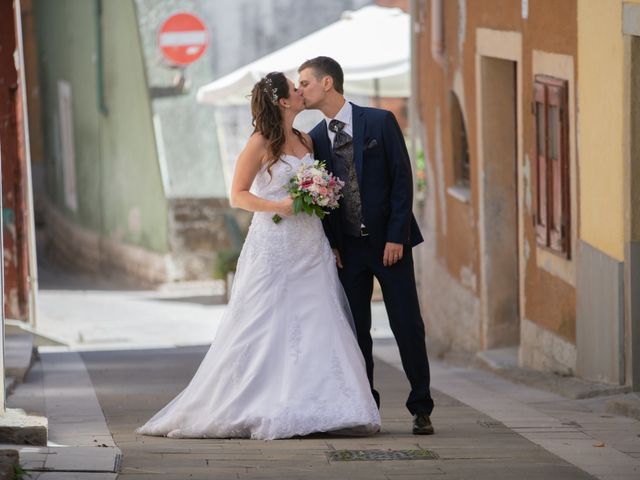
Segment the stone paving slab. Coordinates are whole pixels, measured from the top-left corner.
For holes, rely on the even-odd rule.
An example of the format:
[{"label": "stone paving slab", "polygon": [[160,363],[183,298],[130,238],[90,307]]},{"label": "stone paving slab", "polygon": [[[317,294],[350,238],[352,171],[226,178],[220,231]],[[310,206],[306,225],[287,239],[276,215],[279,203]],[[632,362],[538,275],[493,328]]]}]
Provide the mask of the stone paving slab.
[{"label": "stone paving slab", "polygon": [[[410,433],[411,419],[403,405],[409,388],[406,379],[393,366],[381,361],[376,362],[376,378],[382,397],[383,428],[380,434],[369,437],[340,437],[332,435],[315,435],[299,439],[267,441],[206,439],[188,440],[138,436],[134,430],[185,387],[206,351],[207,347],[185,349],[107,352],[86,352],[82,354],[113,437],[124,454],[120,478],[124,480],[160,478],[165,479],[338,479],[397,480],[423,478],[492,478],[588,479],[593,477],[504,426],[488,427],[495,419],[437,390],[433,391],[437,407],[433,416],[437,435],[426,437],[415,436]],[[427,449],[438,455],[435,460],[340,461],[330,461],[327,456],[328,451],[347,450],[386,450]],[[123,405],[129,406],[129,415]]]},{"label": "stone paving slab", "polygon": [[116,473],[120,465],[121,457],[120,449],[116,448],[81,447],[38,447],[7,445],[0,445],[0,448],[7,448],[11,447],[18,450],[22,468],[31,476],[42,473],[96,472],[107,473]]},{"label": "stone paving slab", "polygon": [[115,480],[119,477],[114,473],[95,473],[83,472],[79,473],[75,472],[47,472],[43,473],[29,473],[28,480]]},{"label": "stone paving slab", "polygon": [[640,420],[640,393],[635,392],[624,395],[615,396],[607,401],[607,411],[615,414],[628,416],[637,420]]},{"label": "stone paving slab", "polygon": [[[627,453],[640,449],[640,422],[626,417],[599,414],[588,409],[587,403],[571,402],[553,393],[543,392],[496,377],[490,373],[464,368],[447,366],[437,363],[432,366],[432,381],[440,390],[479,411],[504,424],[507,428],[598,478],[609,479],[616,475],[625,475],[629,479],[640,478],[640,461]],[[395,347],[389,343],[378,348],[378,353],[398,366],[398,360]],[[527,392],[534,392],[535,402],[526,402]]]}]

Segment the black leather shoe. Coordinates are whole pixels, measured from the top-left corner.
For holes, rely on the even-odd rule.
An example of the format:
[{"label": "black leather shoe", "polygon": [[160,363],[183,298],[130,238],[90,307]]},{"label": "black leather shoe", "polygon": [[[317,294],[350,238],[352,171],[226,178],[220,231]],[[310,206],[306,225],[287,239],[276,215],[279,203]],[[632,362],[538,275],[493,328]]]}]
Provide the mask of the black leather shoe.
[{"label": "black leather shoe", "polygon": [[430,435],[434,434],[434,429],[430,419],[429,415],[425,413],[416,413],[413,418],[413,426],[412,433],[415,435]]}]

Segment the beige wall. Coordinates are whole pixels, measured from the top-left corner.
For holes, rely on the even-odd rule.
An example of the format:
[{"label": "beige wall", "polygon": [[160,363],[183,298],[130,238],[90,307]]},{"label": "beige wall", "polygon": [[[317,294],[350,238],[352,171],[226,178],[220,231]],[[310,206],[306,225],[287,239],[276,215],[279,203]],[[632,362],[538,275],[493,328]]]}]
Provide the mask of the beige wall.
[{"label": "beige wall", "polygon": [[[624,153],[623,123],[624,119],[624,42],[621,30],[622,0],[578,0],[578,87],[580,102],[579,124],[580,200],[581,224],[580,235],[583,240],[619,261],[624,260],[624,193],[623,189]],[[640,3],[640,0],[624,0],[629,3]]]}]

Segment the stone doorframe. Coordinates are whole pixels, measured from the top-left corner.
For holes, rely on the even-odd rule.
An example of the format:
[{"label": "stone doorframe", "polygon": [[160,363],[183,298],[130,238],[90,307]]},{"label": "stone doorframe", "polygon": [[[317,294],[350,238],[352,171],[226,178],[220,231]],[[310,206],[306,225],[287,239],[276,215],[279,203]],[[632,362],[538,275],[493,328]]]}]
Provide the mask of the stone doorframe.
[{"label": "stone doorframe", "polygon": [[[515,62],[516,69],[516,136],[517,213],[518,225],[517,239],[518,245],[518,309],[520,313],[520,318],[523,318],[524,278],[522,274],[525,270],[524,243],[524,232],[522,215],[523,195],[522,167],[523,163],[523,116],[522,83],[523,79],[522,68],[522,36],[521,32],[495,30],[479,27],[476,31],[476,51],[475,60],[476,88],[476,104],[478,172],[484,171],[485,164],[483,139],[482,70],[483,57],[487,57]],[[480,285],[481,320],[480,333],[480,350],[491,348],[497,343],[492,337],[490,328],[491,322],[488,294],[489,264],[487,257],[488,248],[486,240],[486,212],[488,207],[485,202],[486,192],[481,173],[478,182],[479,214]]]}]

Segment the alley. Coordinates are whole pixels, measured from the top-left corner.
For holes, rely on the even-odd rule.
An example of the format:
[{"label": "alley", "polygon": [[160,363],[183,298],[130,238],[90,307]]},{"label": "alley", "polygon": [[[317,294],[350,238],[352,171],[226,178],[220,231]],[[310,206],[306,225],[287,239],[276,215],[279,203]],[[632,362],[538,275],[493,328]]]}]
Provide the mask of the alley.
[{"label": "alley", "polygon": [[[398,480],[431,477],[457,479],[470,478],[583,479],[591,476],[525,438],[504,424],[435,389],[436,410],[433,416],[438,435],[430,437],[417,437],[409,434],[410,418],[402,405],[407,387],[404,377],[389,363],[377,360],[377,376],[382,394],[383,431],[378,435],[368,438],[347,438],[329,435],[317,435],[301,439],[270,441],[193,439],[183,440],[137,436],[133,430],[185,387],[206,350],[206,346],[188,348],[108,352],[86,352],[82,355],[93,382],[109,428],[124,457],[120,476],[123,480],[151,478],[174,479],[246,478],[381,479]],[[384,451],[425,450],[433,457],[411,460],[345,461],[328,460],[330,453],[342,450]],[[556,440],[581,438],[591,444],[596,444],[572,424],[564,424],[546,433]],[[436,362],[435,377],[455,380],[445,367]],[[380,353],[394,350],[388,341],[378,343]],[[530,431],[542,432],[547,425],[531,425]],[[628,421],[636,430],[640,432],[637,422]]]},{"label": "alley", "polygon": [[[201,361],[226,307],[217,300],[215,283],[152,290],[132,289],[117,278],[98,277],[65,270],[41,255],[41,328],[60,334],[68,345],[39,347],[39,356],[26,380],[8,399],[9,406],[43,414],[49,419],[49,448],[22,454],[30,477],[43,480],[64,478],[103,480],[121,479],[187,479],[280,478],[345,479],[358,478],[394,480],[429,478],[465,479],[470,478],[575,479],[580,478],[633,479],[640,473],[640,421],[606,413],[607,396],[578,401],[512,382],[466,364],[450,364],[432,356],[432,382],[436,404],[433,419],[437,435],[422,438],[410,434],[410,417],[403,405],[408,387],[381,302],[373,302],[377,386],[381,389],[383,428],[378,435],[366,438],[317,435],[300,439],[270,441],[154,438],[137,435],[134,430],[185,387]],[[356,451],[369,459],[345,461],[346,451]]]},{"label": "alley", "polygon": [[[464,480],[640,480],[640,134],[640,0],[333,0],[329,1],[183,0],[0,0],[0,224],[0,384],[0,480],[185,480],[189,479]],[[135,431],[187,387],[208,352],[202,371],[157,433],[211,436],[251,434],[273,441],[226,438],[178,439],[138,435]],[[381,394],[381,431],[368,437],[320,433],[291,439],[289,435],[355,425],[376,431],[379,419],[369,393],[373,355],[376,388]],[[410,389],[415,418],[404,407]]]}]

